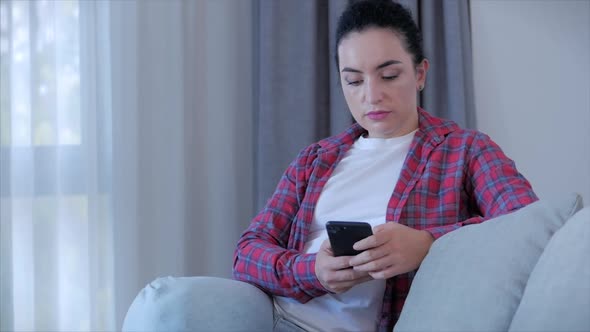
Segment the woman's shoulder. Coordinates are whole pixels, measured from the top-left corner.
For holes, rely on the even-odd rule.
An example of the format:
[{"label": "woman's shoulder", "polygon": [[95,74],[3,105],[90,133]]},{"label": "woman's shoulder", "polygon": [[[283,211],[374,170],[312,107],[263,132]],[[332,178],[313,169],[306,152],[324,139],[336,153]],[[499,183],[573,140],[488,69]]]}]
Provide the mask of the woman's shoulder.
[{"label": "woman's shoulder", "polygon": [[420,110],[420,129],[431,136],[437,141],[459,144],[470,144],[476,141],[483,142],[491,141],[490,137],[486,134],[475,129],[465,128],[461,127],[454,121],[434,116],[421,109]]},{"label": "woman's shoulder", "polygon": [[366,130],[357,123],[354,123],[345,130],[337,134],[323,139],[317,142],[318,148],[323,151],[337,150],[343,147],[351,146],[359,137],[367,132]]},{"label": "woman's shoulder", "polygon": [[497,144],[486,134],[480,131],[474,129],[464,128],[457,126],[455,129],[447,133],[441,143],[444,148],[455,150],[462,150],[467,152],[468,154],[477,153],[483,149],[492,148],[490,147],[496,148]]},{"label": "woman's shoulder", "polygon": [[490,139],[489,136],[482,132],[475,129],[471,129],[467,128],[457,127],[457,128],[449,133],[448,138],[472,141],[479,140],[486,140]]},{"label": "woman's shoulder", "polygon": [[341,133],[322,139],[307,146],[301,150],[296,159],[296,163],[301,166],[305,165],[309,165],[321,154],[333,155],[335,156],[351,147],[357,139],[367,131],[356,123],[354,123]]}]

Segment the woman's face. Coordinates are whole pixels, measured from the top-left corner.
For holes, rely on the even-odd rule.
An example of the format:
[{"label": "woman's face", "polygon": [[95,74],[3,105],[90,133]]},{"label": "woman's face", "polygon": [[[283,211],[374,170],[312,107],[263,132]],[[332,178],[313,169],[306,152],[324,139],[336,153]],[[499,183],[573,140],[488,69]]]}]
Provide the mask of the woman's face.
[{"label": "woman's face", "polygon": [[388,138],[405,135],[418,128],[417,95],[420,86],[424,85],[429,64],[427,60],[423,60],[420,64],[414,67],[412,54],[408,53],[403,46],[401,39],[391,30],[383,28],[369,28],[359,32],[350,33],[342,39],[338,48],[340,78],[344,95],[349,108],[356,121],[367,130],[370,138]]}]

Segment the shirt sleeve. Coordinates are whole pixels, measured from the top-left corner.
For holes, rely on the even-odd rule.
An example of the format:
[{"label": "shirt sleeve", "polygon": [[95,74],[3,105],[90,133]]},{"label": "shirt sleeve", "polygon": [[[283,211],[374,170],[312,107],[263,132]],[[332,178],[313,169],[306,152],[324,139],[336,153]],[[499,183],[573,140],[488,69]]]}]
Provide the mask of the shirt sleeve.
[{"label": "shirt sleeve", "polygon": [[301,153],[295,161],[291,163],[283,175],[274,193],[264,208],[253,220],[249,226],[239,239],[234,257],[233,270],[234,279],[250,283],[273,295],[289,297],[304,303],[315,297],[325,294],[326,290],[319,281],[315,273],[315,262],[316,254],[306,254],[294,249],[287,249],[289,238],[294,235],[291,231],[293,221],[299,209],[301,200],[306,188],[305,170],[309,153],[308,148]]},{"label": "shirt sleeve", "polygon": [[439,226],[427,229],[435,239],[453,230],[465,225],[480,223],[491,218],[517,210],[538,200],[529,182],[517,170],[514,162],[505,155],[499,146],[486,135],[478,132],[467,154],[465,184],[465,189],[475,205],[481,214],[454,224]]}]

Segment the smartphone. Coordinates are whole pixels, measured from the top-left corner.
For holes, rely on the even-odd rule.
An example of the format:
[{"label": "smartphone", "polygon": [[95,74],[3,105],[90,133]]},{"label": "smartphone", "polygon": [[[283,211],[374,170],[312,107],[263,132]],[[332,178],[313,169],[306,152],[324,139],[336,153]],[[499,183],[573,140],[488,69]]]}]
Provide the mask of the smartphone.
[{"label": "smartphone", "polygon": [[326,224],[326,228],[329,238],[331,246],[335,256],[353,256],[358,254],[362,251],[353,250],[353,244],[373,234],[372,229],[370,224],[365,222],[341,221],[328,221]]}]

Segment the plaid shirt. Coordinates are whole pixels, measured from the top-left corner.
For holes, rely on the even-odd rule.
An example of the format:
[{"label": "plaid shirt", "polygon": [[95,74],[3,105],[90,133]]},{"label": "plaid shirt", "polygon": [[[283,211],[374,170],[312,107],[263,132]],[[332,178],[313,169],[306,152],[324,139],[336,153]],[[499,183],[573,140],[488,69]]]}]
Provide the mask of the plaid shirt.
[{"label": "plaid shirt", "polygon": [[[479,223],[485,220],[520,208],[538,199],[527,180],[517,171],[514,164],[488,136],[473,130],[464,130],[453,122],[433,117],[419,107],[419,128],[412,142],[398,181],[387,206],[386,215],[387,222],[397,222],[413,228],[430,232],[435,239],[464,225]],[[238,242],[234,258],[233,275],[235,279],[251,283],[273,295],[290,297],[304,303],[327,292],[318,280],[315,273],[316,254],[302,254],[307,239],[316,204],[324,186],[338,163],[357,138],[367,132],[359,125],[354,124],[343,133],[320,141],[305,148],[289,166],[282,177],[275,192],[261,212],[255,217]],[[391,330],[398,318],[409,290],[415,271],[387,279],[379,326],[379,330]]]}]

